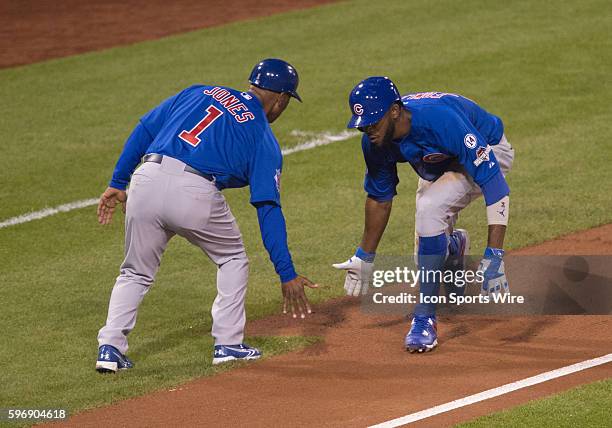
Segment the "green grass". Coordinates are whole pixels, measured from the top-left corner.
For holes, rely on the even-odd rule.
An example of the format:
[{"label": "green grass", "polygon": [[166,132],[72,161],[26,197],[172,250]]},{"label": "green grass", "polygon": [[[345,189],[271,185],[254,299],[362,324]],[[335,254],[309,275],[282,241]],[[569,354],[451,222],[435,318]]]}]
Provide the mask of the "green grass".
[{"label": "green grass", "polygon": [[525,405],[479,418],[467,423],[457,425],[458,428],[501,427],[507,428],[520,427],[557,427],[561,428],[568,427],[610,427],[612,423],[612,414],[609,407],[612,402],[612,378],[574,388],[570,390],[547,398],[531,402]]},{"label": "green grass", "polygon": [[[166,97],[197,81],[245,88],[249,70],[262,57],[279,56],[293,63],[300,71],[303,104],[293,103],[273,127],[283,148],[301,142],[291,130],[340,132],[348,119],[347,94],[356,82],[369,75],[388,74],[403,91],[436,90],[464,93],[504,119],[507,136],[516,149],[516,162],[508,181],[512,189],[512,217],[506,244],[515,248],[612,221],[612,155],[609,119],[612,113],[610,14],[601,13],[609,6],[605,1],[516,2],[448,1],[433,2],[355,1],[224,26],[129,46],[0,71],[0,219],[100,194],[106,185],[124,141],[139,116]],[[178,238],[170,243],[155,285],[140,309],[137,327],[130,338],[130,353],[138,365],[135,373],[112,380],[96,378],[92,369],[97,331],[105,320],[108,297],[123,256],[122,214],[106,229],[95,224],[95,208],[87,208],[0,230],[0,361],[0,405],[65,406],[74,411],[164,387],[210,373],[210,307],[215,294],[215,267],[197,250]],[[283,176],[283,206],[289,229],[289,242],[298,271],[323,284],[322,290],[310,293],[315,303],[342,294],[342,274],[329,266],[353,253],[363,229],[363,162],[357,138],[347,141],[287,156]],[[246,308],[249,320],[278,312],[281,298],[277,279],[261,243],[254,209],[248,205],[248,190],[225,191],[242,231],[252,267]],[[379,253],[396,254],[412,251],[415,177],[409,166],[400,167],[400,193]],[[486,230],[483,204],[480,200],[461,214],[460,225],[471,230],[477,251],[483,247]],[[262,338],[256,343],[268,352],[305,344],[297,338],[281,349],[282,338]]]}]

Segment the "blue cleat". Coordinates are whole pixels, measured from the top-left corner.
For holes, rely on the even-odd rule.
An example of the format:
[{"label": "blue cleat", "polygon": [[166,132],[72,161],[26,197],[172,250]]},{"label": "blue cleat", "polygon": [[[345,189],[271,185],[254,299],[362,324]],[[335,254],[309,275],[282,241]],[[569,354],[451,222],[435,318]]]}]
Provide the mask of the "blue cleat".
[{"label": "blue cleat", "polygon": [[452,233],[449,239],[453,240],[456,244],[457,251],[455,253],[451,252],[449,253],[448,262],[451,267],[456,270],[464,270],[466,262],[466,258],[469,254],[470,250],[470,239],[467,230],[463,229],[455,229]]},{"label": "blue cleat", "polygon": [[111,345],[103,345],[99,347],[98,357],[96,364],[96,370],[100,373],[114,373],[118,370],[124,370],[132,368],[135,365],[128,358]]},{"label": "blue cleat", "polygon": [[259,359],[262,355],[260,351],[256,348],[251,347],[243,343],[244,344],[232,345],[215,345],[214,350],[214,356],[212,364],[215,365],[234,360],[252,360]]},{"label": "blue cleat", "polygon": [[[468,232],[463,229],[455,229],[449,237],[451,244],[449,247],[449,253],[445,265],[445,269],[456,272],[465,270],[468,263],[468,257],[470,250],[470,240]],[[458,286],[454,283],[444,281],[444,290],[448,296],[453,293],[459,296],[465,295],[465,285]]]},{"label": "blue cleat", "polygon": [[405,347],[410,353],[419,352],[419,353],[431,351],[437,346],[437,323],[435,315],[431,316],[421,316],[415,315],[412,321],[410,330],[406,336],[405,341]]}]

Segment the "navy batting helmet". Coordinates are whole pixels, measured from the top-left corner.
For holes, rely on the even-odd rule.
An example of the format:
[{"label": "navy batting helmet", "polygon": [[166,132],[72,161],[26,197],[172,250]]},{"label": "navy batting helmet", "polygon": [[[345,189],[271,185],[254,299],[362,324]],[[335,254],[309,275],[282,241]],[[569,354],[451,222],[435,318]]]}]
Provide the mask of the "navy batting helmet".
[{"label": "navy batting helmet", "polygon": [[302,101],[297,92],[297,88],[299,83],[299,79],[298,74],[295,68],[285,61],[279,59],[269,58],[261,61],[254,67],[249,78],[249,82],[255,86],[272,91],[282,93],[288,93],[299,101]]},{"label": "navy batting helmet", "polygon": [[375,123],[381,120],[393,103],[402,99],[395,84],[387,77],[375,76],[364,80],[354,87],[349,96],[349,104],[353,115],[347,125],[348,128],[353,128],[364,127]]}]

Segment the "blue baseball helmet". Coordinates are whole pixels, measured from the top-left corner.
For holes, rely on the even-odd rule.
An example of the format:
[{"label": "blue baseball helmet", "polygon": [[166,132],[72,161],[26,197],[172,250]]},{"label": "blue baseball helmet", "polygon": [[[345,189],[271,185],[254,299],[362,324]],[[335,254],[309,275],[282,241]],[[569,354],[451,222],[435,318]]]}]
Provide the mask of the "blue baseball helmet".
[{"label": "blue baseball helmet", "polygon": [[249,82],[255,86],[272,91],[282,93],[288,93],[301,102],[301,97],[297,94],[297,89],[299,82],[298,74],[295,68],[285,61],[279,59],[269,58],[261,61],[254,67],[249,78]]},{"label": "blue baseball helmet", "polygon": [[347,125],[348,128],[353,128],[364,127],[375,123],[382,119],[393,103],[401,99],[400,93],[394,83],[388,77],[374,76],[364,80],[354,87],[349,96],[349,104],[353,115]]}]

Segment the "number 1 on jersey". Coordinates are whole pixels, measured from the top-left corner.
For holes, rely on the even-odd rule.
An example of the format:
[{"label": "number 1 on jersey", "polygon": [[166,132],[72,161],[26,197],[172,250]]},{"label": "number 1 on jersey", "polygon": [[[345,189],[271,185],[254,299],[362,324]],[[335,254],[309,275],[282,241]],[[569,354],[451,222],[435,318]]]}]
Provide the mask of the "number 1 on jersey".
[{"label": "number 1 on jersey", "polygon": [[202,120],[193,127],[190,131],[184,130],[179,134],[179,138],[194,147],[196,147],[201,141],[199,135],[203,132],[219,117],[224,113],[211,104],[206,110],[207,113]]}]

